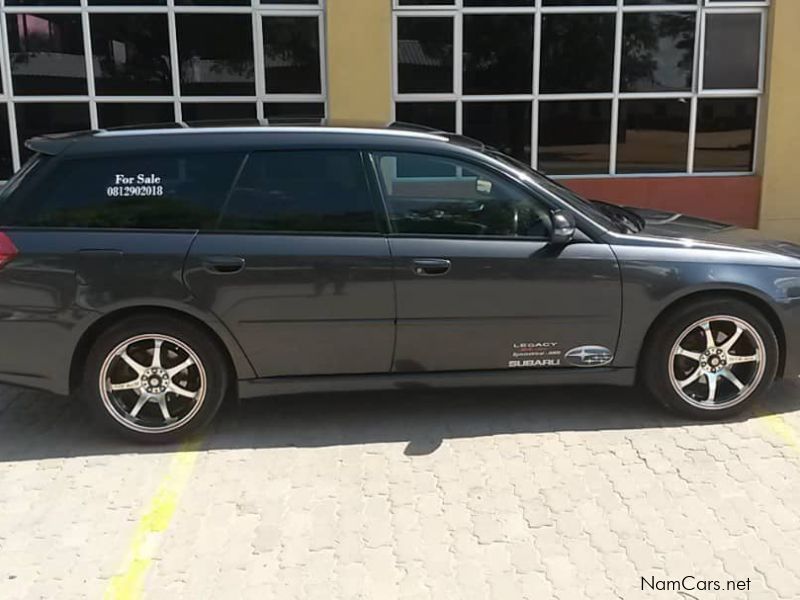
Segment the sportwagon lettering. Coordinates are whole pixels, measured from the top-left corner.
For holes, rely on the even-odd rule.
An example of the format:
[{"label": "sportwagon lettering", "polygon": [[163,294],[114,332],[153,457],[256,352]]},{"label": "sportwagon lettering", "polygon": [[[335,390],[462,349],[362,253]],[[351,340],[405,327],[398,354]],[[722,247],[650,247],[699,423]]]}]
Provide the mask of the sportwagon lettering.
[{"label": "sportwagon lettering", "polygon": [[527,166],[475,140],[445,132],[398,125],[377,128],[327,126],[175,128],[107,130],[38,137],[25,142],[31,158],[0,192],[0,381],[73,396],[107,426],[141,442],[170,442],[207,426],[225,398],[346,389],[573,384],[640,385],[666,408],[695,419],[723,419],[764,398],[774,379],[800,375],[800,246],[768,240],[756,232],[690,217],[587,200]]}]

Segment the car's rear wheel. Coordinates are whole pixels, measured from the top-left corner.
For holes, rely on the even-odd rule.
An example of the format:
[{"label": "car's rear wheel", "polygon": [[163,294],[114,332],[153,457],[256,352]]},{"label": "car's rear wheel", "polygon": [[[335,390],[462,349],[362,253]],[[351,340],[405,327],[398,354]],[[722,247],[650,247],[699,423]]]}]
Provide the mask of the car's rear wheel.
[{"label": "car's rear wheel", "polygon": [[718,419],[741,412],[761,398],[775,379],[779,358],[779,347],[775,331],[762,313],[748,303],[730,298],[715,298],[684,305],[668,314],[658,326],[651,338],[643,364],[644,381],[653,395],[667,407],[684,415],[704,419]]},{"label": "car's rear wheel", "polygon": [[175,441],[206,426],[216,413],[225,395],[228,381],[226,361],[215,343],[199,328],[180,319],[161,315],[148,317],[144,315],[127,319],[115,325],[100,335],[88,355],[80,392],[102,424],[138,441],[159,443]]}]

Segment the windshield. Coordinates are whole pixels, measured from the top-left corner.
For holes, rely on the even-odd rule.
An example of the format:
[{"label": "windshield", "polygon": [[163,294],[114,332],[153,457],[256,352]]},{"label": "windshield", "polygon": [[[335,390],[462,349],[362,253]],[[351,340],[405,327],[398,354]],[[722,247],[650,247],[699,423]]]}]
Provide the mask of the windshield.
[{"label": "windshield", "polygon": [[585,199],[573,191],[539,172],[522,162],[493,149],[488,149],[484,152],[493,158],[522,171],[537,184],[567,203],[572,207],[608,228],[616,231],[627,232],[628,228],[610,215],[591,202]]}]

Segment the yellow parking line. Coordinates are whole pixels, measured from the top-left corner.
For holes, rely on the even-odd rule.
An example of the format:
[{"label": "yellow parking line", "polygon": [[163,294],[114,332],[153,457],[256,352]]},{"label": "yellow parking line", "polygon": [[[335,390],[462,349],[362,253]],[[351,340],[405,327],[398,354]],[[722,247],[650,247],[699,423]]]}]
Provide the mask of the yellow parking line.
[{"label": "yellow parking line", "polygon": [[794,448],[800,451],[800,435],[795,428],[786,421],[781,415],[767,415],[761,419],[768,427],[788,444]]},{"label": "yellow parking line", "polygon": [[106,600],[135,600],[141,597],[145,578],[160,544],[163,533],[169,526],[175,513],[181,496],[193,471],[202,441],[198,439],[184,443],[173,457],[167,473],[162,480],[156,492],[150,501],[147,509],[139,521],[131,541],[126,558],[119,571],[111,580],[105,594]]}]

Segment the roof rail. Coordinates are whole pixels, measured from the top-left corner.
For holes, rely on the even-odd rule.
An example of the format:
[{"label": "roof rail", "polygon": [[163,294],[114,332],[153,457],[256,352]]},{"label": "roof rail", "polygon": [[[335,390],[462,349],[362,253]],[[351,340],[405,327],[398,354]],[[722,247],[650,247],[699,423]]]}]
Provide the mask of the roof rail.
[{"label": "roof rail", "polygon": [[441,129],[415,123],[399,121],[395,121],[390,123],[387,128],[392,129],[417,132],[437,134],[443,134],[450,133]]}]

